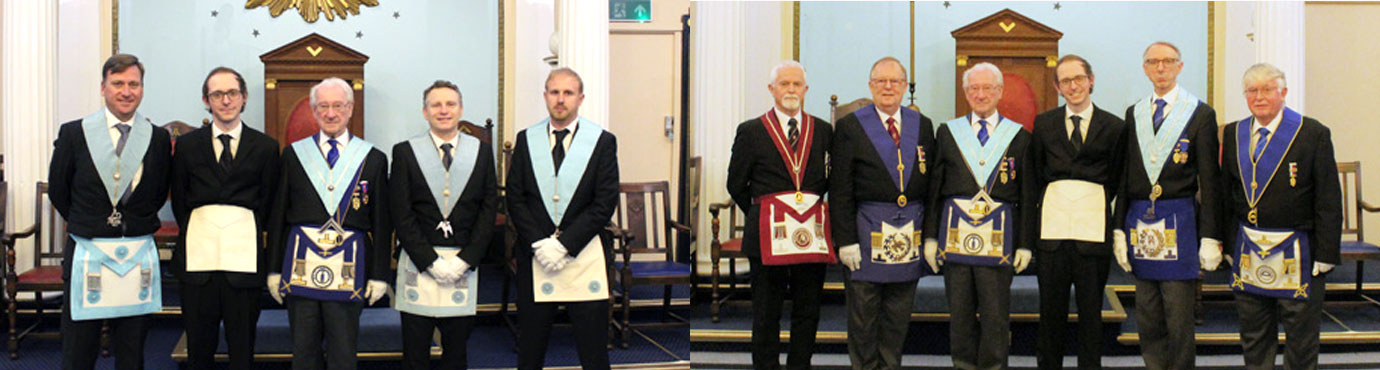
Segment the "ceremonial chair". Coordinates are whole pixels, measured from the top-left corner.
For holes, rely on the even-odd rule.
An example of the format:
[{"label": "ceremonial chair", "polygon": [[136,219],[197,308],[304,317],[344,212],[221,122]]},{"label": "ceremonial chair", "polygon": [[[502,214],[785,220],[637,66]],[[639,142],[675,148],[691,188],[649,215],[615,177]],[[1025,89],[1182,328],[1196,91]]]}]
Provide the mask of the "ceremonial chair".
[{"label": "ceremonial chair", "polygon": [[[712,203],[708,205],[708,211],[711,216],[711,238],[710,242],[711,254],[711,320],[715,323],[719,322],[719,313],[722,305],[736,292],[738,283],[736,262],[740,258],[747,258],[742,249],[742,234],[745,227],[738,222],[739,213],[732,199],[719,203]],[[720,292],[721,270],[719,261],[724,258],[729,260],[728,277],[728,289],[721,297]],[[729,227],[724,239],[720,240],[720,230],[721,222],[720,213],[726,209]]]},{"label": "ceremonial chair", "polygon": [[[686,240],[691,232],[689,227],[670,219],[669,184],[666,180],[658,182],[630,183],[620,183],[621,202],[615,213],[615,220],[626,226],[622,231],[623,235],[615,245],[614,251],[619,257],[614,262],[619,290],[614,291],[619,297],[618,304],[622,316],[613,322],[619,332],[623,348],[628,348],[630,332],[635,328],[689,327],[689,321],[671,311],[672,290],[675,285],[688,286],[692,280],[692,269],[690,264],[675,260],[677,240]],[[632,288],[639,285],[659,285],[663,287],[661,307],[662,319],[655,322],[633,322],[631,317],[632,305]]]},{"label": "ceremonial chair", "polygon": [[845,104],[840,105],[837,95],[831,95],[829,101],[831,112],[830,119],[831,124],[837,122],[838,120],[859,109],[873,103],[870,98],[859,98]]},{"label": "ceremonial chair", "polygon": [[1365,241],[1363,216],[1367,213],[1380,212],[1380,208],[1365,201],[1362,196],[1361,173],[1361,165],[1359,161],[1341,162],[1337,163],[1341,185],[1343,201],[1343,215],[1341,253],[1343,261],[1354,260],[1356,264],[1355,289],[1356,294],[1373,303],[1380,304],[1364,296],[1364,264],[1366,260],[1380,260],[1380,248],[1377,244]]},{"label": "ceremonial chair", "polygon": [[[65,229],[65,222],[52,206],[46,206],[44,201],[48,192],[48,183],[38,181],[34,210],[34,224],[18,232],[3,235],[0,240],[5,252],[5,281],[8,324],[8,347],[10,359],[18,359],[18,343],[28,336],[47,338],[58,338],[60,334],[56,332],[40,332],[35,330],[44,322],[44,292],[62,292],[64,280],[60,263],[63,257],[63,247],[66,238],[61,236],[56,229]],[[16,268],[17,252],[14,247],[17,240],[33,237],[33,268],[19,274]],[[19,314],[17,298],[19,292],[33,292],[35,307],[33,316],[33,323],[21,329],[17,325]],[[0,197],[4,196],[7,184],[0,184]],[[6,201],[0,198],[0,210]],[[45,225],[53,228],[45,233]]]},{"label": "ceremonial chair", "polygon": [[698,240],[700,207],[700,183],[702,172],[702,157],[694,156],[687,161],[685,173],[686,179],[684,186],[685,201],[681,208],[680,219],[684,221],[690,232],[687,238],[683,238],[677,245],[680,251],[688,252],[688,256],[683,254],[680,258],[690,262],[691,270],[691,291],[693,295],[695,285],[699,279],[698,263],[699,259],[697,245]]}]

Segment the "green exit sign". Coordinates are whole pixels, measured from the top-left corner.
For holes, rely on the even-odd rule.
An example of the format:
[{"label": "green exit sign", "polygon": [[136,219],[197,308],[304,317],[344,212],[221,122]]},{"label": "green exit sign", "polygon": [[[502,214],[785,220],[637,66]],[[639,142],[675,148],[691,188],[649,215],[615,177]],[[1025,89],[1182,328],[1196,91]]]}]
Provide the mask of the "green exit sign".
[{"label": "green exit sign", "polygon": [[632,22],[643,23],[651,21],[651,0],[609,0],[609,17],[610,21],[619,22]]}]

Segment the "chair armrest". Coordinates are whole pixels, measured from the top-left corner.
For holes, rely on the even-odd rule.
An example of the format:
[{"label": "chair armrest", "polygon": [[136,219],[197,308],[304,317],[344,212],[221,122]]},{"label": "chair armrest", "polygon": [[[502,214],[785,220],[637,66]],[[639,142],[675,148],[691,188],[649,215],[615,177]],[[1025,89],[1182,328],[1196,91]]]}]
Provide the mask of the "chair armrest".
[{"label": "chair armrest", "polygon": [[718,212],[722,209],[730,209],[735,206],[731,199],[723,202],[715,203],[710,203],[707,208],[709,212],[717,217]]},{"label": "chair armrest", "polygon": [[1373,213],[1380,212],[1380,207],[1374,206],[1367,202],[1363,201],[1358,201],[1360,206],[1363,211]]},{"label": "chair armrest", "polygon": [[0,244],[3,244],[7,248],[11,248],[16,240],[23,239],[32,236],[36,231],[37,225],[33,225],[23,230],[15,233],[5,234],[0,237]]}]

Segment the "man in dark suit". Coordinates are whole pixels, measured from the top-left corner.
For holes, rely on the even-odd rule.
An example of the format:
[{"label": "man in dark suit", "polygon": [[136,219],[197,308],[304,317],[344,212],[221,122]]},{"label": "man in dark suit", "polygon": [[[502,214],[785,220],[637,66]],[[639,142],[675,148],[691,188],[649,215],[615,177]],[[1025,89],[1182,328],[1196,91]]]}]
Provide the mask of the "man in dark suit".
[{"label": "man in dark suit", "polygon": [[1154,92],[1126,110],[1127,134],[1125,175],[1115,208],[1118,230],[1114,231],[1114,255],[1121,267],[1136,276],[1136,318],[1141,335],[1143,358],[1150,369],[1192,369],[1195,357],[1194,310],[1199,270],[1214,270],[1221,260],[1220,241],[1224,234],[1220,228],[1220,205],[1222,193],[1219,180],[1217,123],[1215,110],[1176,84],[1183,65],[1178,48],[1168,42],[1155,42],[1143,52],[1143,69],[1153,86]]},{"label": "man in dark suit", "polygon": [[478,283],[477,268],[491,240],[498,204],[495,166],[492,148],[474,137],[460,132],[459,121],[463,113],[462,97],[456,85],[439,79],[425,90],[422,110],[430,128],[426,133],[394,145],[390,182],[392,216],[401,251],[398,264],[397,307],[401,315],[404,363],[407,368],[417,370],[430,369],[432,333],[440,329],[442,347],[441,369],[467,369],[466,342],[473,327]]},{"label": "man in dark suit", "polygon": [[[285,293],[292,335],[294,369],[322,369],[327,363],[331,369],[354,369],[356,365],[359,319],[366,302],[371,305],[384,296],[390,274],[392,221],[388,213],[387,158],[381,151],[362,139],[351,135],[347,129],[353,109],[353,90],[343,79],[331,77],[312,87],[310,95],[314,115],[320,131],[316,134],[293,143],[283,150],[281,175],[268,222],[269,265],[274,269],[267,280],[271,295],[281,303]],[[324,341],[325,358],[321,355]]]},{"label": "man in dark suit", "polygon": [[1054,73],[1054,80],[1066,104],[1038,115],[1034,122],[1032,155],[1035,161],[1037,189],[1042,192],[1040,208],[1040,238],[1037,258],[1040,295],[1040,316],[1037,346],[1038,364],[1041,369],[1062,369],[1070,287],[1075,288],[1078,314],[1078,368],[1097,369],[1101,367],[1102,310],[1103,294],[1111,262],[1110,238],[1113,223],[1110,203],[1119,188],[1125,152],[1125,125],[1121,118],[1094,106],[1090,98],[1095,83],[1091,65],[1080,56],[1070,54],[1061,58]]},{"label": "man in dark suit", "polygon": [[1318,121],[1285,107],[1286,85],[1284,73],[1270,64],[1261,63],[1248,68],[1243,77],[1244,96],[1253,116],[1225,126],[1222,185],[1226,190],[1227,234],[1232,258],[1236,307],[1239,315],[1244,359],[1247,369],[1273,369],[1278,345],[1278,327],[1282,323],[1286,337],[1284,367],[1290,369],[1314,369],[1318,368],[1319,330],[1328,272],[1340,261],[1341,230],[1343,217],[1341,189],[1329,129]]},{"label": "man in dark suit", "polygon": [[578,110],[583,100],[583,83],[578,74],[569,68],[557,68],[548,75],[543,93],[550,117],[518,133],[507,179],[507,210],[517,232],[515,251],[518,269],[519,369],[539,369],[543,367],[552,324],[559,306],[564,305],[574,327],[574,336],[581,366],[586,369],[608,369],[608,265],[611,255],[601,234],[611,218],[619,200],[619,177],[615,136],[594,123],[579,116]]},{"label": "man in dark suit", "polygon": [[847,286],[849,358],[857,369],[900,369],[903,346],[909,326],[917,280],[927,273],[921,253],[923,241],[914,236],[920,231],[929,182],[926,151],[933,148],[933,129],[931,120],[917,111],[900,106],[906,87],[906,71],[898,59],[886,57],[875,62],[871,70],[869,84],[874,103],[847,115],[836,122],[831,152],[830,201],[834,242],[839,246],[839,259],[849,271]]},{"label": "man in dark suit", "polygon": [[1014,274],[1025,270],[1030,261],[1034,234],[1036,183],[1030,134],[1022,129],[1023,124],[1003,118],[997,110],[1003,87],[1002,72],[993,64],[984,62],[973,66],[963,74],[963,88],[972,113],[946,122],[937,131],[932,175],[938,182],[932,183],[924,229],[926,260],[935,271],[944,265],[945,288],[951,315],[950,344],[954,367],[960,369],[1005,369],[1010,346],[1009,325],[1010,287]]},{"label": "man in dark suit", "polygon": [[[777,255],[776,242],[794,237],[785,236],[785,222],[762,215],[763,201],[782,206],[779,197],[794,198],[794,203],[810,203],[817,212],[828,189],[826,155],[831,145],[832,131],[827,121],[804,113],[802,109],[804,96],[808,89],[804,67],[797,62],[787,60],[773,68],[769,88],[776,105],[764,115],[738,125],[728,169],[727,189],[737,206],[746,213],[742,250],[750,261],[753,319],[752,349],[754,367],[758,369],[775,369],[780,367],[780,321],[783,301],[788,298],[792,301],[790,346],[786,367],[793,369],[809,369],[819,320],[820,301],[827,264],[837,260],[829,246],[826,238],[797,225],[793,234],[801,234],[802,241],[808,240],[809,254]],[[825,214],[818,214],[810,220],[822,230]],[[763,234],[761,225],[767,225],[769,233]],[[781,229],[780,235],[773,231],[778,225]],[[769,241],[772,245],[762,245],[763,240]],[[767,261],[774,257],[782,262]],[[768,222],[762,222],[761,217],[768,217]]]},{"label": "man in dark suit", "polygon": [[183,315],[187,336],[188,366],[193,369],[214,369],[214,355],[219,343],[220,328],[223,322],[231,369],[250,369],[253,361],[255,334],[265,278],[269,269],[263,243],[263,234],[279,173],[279,154],[277,141],[244,124],[241,117],[247,98],[246,83],[239,73],[230,68],[218,67],[210,72],[203,83],[203,101],[213,118],[212,123],[181,136],[173,157],[171,184],[172,208],[181,231],[171,264],[181,284]]},{"label": "man in dark suit", "polygon": [[66,303],[62,315],[62,368],[67,369],[93,369],[97,357],[103,319],[109,319],[111,340],[117,369],[138,369],[144,366],[144,347],[151,314],[162,307],[156,247],[151,236],[161,225],[157,213],[167,199],[167,179],[171,163],[171,148],[168,134],[136,111],[142,100],[144,67],[134,55],[117,54],[107,59],[102,68],[101,94],[106,107],[82,119],[64,123],[55,142],[49,170],[49,200],[67,223],[67,244],[63,251],[64,299]]}]

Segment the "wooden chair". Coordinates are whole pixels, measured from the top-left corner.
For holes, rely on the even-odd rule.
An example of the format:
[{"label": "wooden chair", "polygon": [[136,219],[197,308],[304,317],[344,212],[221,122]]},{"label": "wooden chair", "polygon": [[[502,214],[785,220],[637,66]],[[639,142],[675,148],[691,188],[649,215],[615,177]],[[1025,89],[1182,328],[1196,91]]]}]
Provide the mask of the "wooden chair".
[{"label": "wooden chair", "polygon": [[1380,247],[1376,244],[1365,241],[1363,216],[1367,213],[1380,212],[1380,208],[1364,201],[1362,196],[1361,175],[1361,166],[1359,161],[1339,162],[1337,165],[1342,188],[1343,214],[1341,253],[1343,261],[1354,260],[1356,264],[1355,291],[1358,295],[1363,293],[1364,273],[1364,264],[1366,260],[1380,260]]},{"label": "wooden chair", "polygon": [[[669,201],[669,183],[665,181],[653,182],[620,184],[620,190],[623,200],[614,217],[624,226],[625,236],[621,242],[615,244],[614,252],[620,255],[613,263],[619,286],[619,309],[622,315],[614,323],[619,330],[623,348],[627,347],[631,330],[635,327],[646,328],[689,327],[689,321],[671,311],[672,286],[679,285],[688,286],[691,282],[691,265],[675,260],[677,241],[686,239],[690,233],[690,228],[670,219],[672,213]],[[659,321],[634,323],[631,319],[632,299],[631,289],[638,285],[659,285],[664,287],[661,308],[663,319]]]},{"label": "wooden chair", "polygon": [[[48,183],[38,181],[34,213],[35,223],[19,232],[4,235],[0,240],[5,252],[5,271],[7,310],[9,328],[8,347],[11,359],[17,359],[19,342],[29,336],[48,338],[59,338],[59,332],[35,332],[45,318],[43,292],[62,291],[64,279],[60,262],[63,257],[63,247],[66,238],[54,230],[45,230],[45,226],[65,229],[65,222],[51,206],[45,206],[44,201],[48,192]],[[16,303],[19,292],[33,292],[36,305],[33,324],[21,329],[17,326],[19,311]],[[33,268],[20,274],[16,269],[16,255],[15,244],[17,240],[33,237]]]},{"label": "wooden chair", "polygon": [[[747,258],[742,249],[742,234],[745,227],[738,222],[739,211],[731,199],[724,202],[708,204],[708,210],[711,215],[711,262],[712,266],[711,275],[711,321],[718,323],[721,306],[737,291],[736,261],[740,258]],[[725,258],[729,260],[728,276],[728,290],[721,295],[720,290],[721,272],[720,261]],[[720,239],[721,215],[722,211],[727,211],[728,229],[724,239]]]},{"label": "wooden chair", "polygon": [[830,103],[831,116],[830,114],[831,123],[833,123],[853,112],[872,103],[871,98],[859,98],[845,104],[840,105],[837,95],[831,95],[829,105]]},{"label": "wooden chair", "polygon": [[[698,261],[698,240],[700,207],[700,181],[702,173],[702,157],[694,156],[687,161],[684,189],[684,200],[682,204],[680,218],[691,231],[688,237],[682,239],[678,246],[680,250],[688,253],[679,257],[682,260],[689,261],[691,268],[692,289],[699,280]],[[693,296],[694,289],[691,290]]]}]

